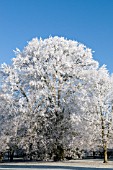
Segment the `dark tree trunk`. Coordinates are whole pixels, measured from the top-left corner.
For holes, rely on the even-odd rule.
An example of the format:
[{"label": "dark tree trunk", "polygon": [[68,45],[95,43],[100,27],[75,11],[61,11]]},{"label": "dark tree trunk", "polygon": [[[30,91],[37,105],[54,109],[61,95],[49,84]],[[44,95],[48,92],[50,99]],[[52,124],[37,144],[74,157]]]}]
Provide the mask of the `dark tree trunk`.
[{"label": "dark tree trunk", "polygon": [[107,141],[104,145],[104,163],[107,163],[108,162],[107,149]]},{"label": "dark tree trunk", "polygon": [[10,151],[9,158],[10,156],[10,162],[12,162],[14,157],[14,151]]},{"label": "dark tree trunk", "polygon": [[29,149],[29,153],[30,161],[32,161],[32,148],[33,144],[31,143],[30,142]]},{"label": "dark tree trunk", "polygon": [[56,149],[54,150],[55,158],[54,156],[54,161],[60,161],[64,159],[64,150],[62,146],[58,145]]}]

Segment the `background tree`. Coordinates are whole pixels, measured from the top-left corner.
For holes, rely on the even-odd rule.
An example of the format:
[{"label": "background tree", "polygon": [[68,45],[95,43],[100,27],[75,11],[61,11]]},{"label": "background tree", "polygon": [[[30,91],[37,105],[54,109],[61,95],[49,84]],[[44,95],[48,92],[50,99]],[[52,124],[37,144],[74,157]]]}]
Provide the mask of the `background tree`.
[{"label": "background tree", "polygon": [[[78,128],[78,131],[81,137],[81,140],[83,144],[87,149],[98,150],[103,149],[104,157],[104,163],[107,163],[108,159],[107,158],[107,148],[112,148],[113,146],[112,137],[113,139],[113,134],[112,132],[113,128],[112,109],[113,95],[112,84],[113,86],[112,78],[109,74],[105,66],[103,66],[97,70],[92,70],[89,72],[87,72],[85,78],[83,92],[81,89],[81,92],[83,95],[79,102],[81,105],[81,109],[83,110],[83,114],[80,114],[81,118],[80,119],[80,123],[77,129],[76,125],[75,127],[77,131]],[[85,75],[85,73],[82,74]]]}]

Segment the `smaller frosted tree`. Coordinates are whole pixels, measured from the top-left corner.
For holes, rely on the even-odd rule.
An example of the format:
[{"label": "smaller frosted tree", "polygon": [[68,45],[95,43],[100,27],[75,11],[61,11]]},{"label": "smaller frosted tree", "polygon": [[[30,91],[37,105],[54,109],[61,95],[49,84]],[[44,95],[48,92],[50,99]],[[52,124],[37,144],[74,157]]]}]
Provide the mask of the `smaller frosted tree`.
[{"label": "smaller frosted tree", "polygon": [[79,102],[81,105],[82,114],[78,115],[80,116],[80,122],[78,127],[78,131],[81,137],[81,141],[83,146],[90,150],[91,149],[98,150],[99,148],[103,148],[104,158],[104,163],[108,162],[107,161],[107,148],[112,148],[113,144],[112,140],[113,136],[112,129],[113,131],[113,122],[112,111],[113,93],[112,84],[113,86],[112,78],[107,71],[105,65],[97,70],[92,70],[88,72],[82,74],[86,77],[83,78],[84,86],[83,90],[81,90],[81,93],[82,97]]}]

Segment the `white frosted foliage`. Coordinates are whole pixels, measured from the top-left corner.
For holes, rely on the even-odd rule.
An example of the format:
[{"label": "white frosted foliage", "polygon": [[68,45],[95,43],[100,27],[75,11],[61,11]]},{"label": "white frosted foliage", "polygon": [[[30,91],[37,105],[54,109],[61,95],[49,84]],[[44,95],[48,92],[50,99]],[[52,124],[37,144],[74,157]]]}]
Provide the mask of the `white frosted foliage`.
[{"label": "white frosted foliage", "polygon": [[[91,149],[95,150],[103,147],[103,140],[107,141],[108,147],[112,147],[112,138],[113,136],[112,131],[113,127],[112,116],[112,110],[113,92],[112,88],[113,82],[113,78],[109,74],[105,66],[99,67],[99,63],[92,58],[92,50],[82,44],[75,41],[69,40],[57,36],[55,37],[50,37],[44,40],[35,38],[30,41],[26,47],[21,52],[17,47],[15,53],[15,58],[12,59],[12,65],[3,64],[1,67],[2,83],[2,93],[4,96],[4,102],[6,102],[8,109],[4,109],[3,115],[7,119],[10,115],[10,125],[8,120],[5,126],[2,121],[3,132],[1,134],[2,144],[6,137],[7,141],[4,146],[13,144],[25,150],[26,154],[32,151],[38,151],[44,160],[47,154],[49,158],[56,154],[56,150],[59,148],[65,150],[66,154],[70,150],[71,152],[77,148],[90,150]],[[102,134],[102,122],[104,127],[104,137]],[[8,125],[9,127],[8,134],[7,130]]]}]

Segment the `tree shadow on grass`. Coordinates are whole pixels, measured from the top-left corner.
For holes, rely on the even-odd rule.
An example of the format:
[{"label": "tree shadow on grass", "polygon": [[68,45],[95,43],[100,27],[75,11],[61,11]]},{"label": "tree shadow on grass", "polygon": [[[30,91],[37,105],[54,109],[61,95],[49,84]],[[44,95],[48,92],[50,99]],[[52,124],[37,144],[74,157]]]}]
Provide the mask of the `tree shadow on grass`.
[{"label": "tree shadow on grass", "polygon": [[5,168],[8,169],[8,168],[13,169],[43,169],[41,170],[46,169],[52,170],[50,169],[54,170],[56,169],[65,170],[113,170],[113,167],[112,169],[110,168],[105,169],[107,168],[95,168],[83,167],[69,166],[58,166],[50,165],[52,166],[48,165],[0,165],[0,169],[4,168],[3,169],[5,170]]}]

